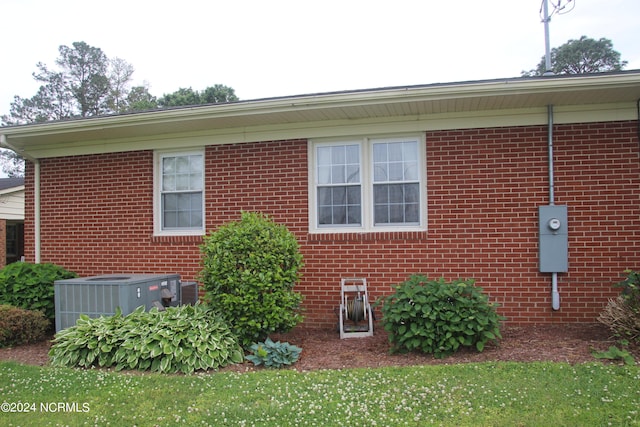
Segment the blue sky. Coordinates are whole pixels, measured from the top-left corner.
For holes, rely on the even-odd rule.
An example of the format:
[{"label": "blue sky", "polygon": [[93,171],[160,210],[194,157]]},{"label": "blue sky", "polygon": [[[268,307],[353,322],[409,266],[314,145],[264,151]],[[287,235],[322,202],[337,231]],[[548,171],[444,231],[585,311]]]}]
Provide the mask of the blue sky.
[{"label": "blue sky", "polygon": [[[148,83],[151,93],[157,96],[185,87],[200,90],[215,84],[231,85],[242,100],[333,91],[511,77],[535,67],[544,53],[544,30],[539,13],[542,0],[492,1],[465,0],[451,1],[406,0],[387,1],[367,0],[281,0],[186,0],[171,2],[138,0],[99,2],[80,0],[0,0],[2,14],[3,58],[0,70],[0,114],[7,113],[14,95],[31,98],[38,88],[31,75],[39,61],[54,68],[59,46],[81,41],[100,48],[111,58],[121,57],[134,66],[133,85]],[[594,38],[607,37],[629,63],[626,69],[640,69],[640,2],[636,0],[573,0],[565,11],[576,5],[571,12],[554,16],[550,24],[551,47],[555,47],[584,35]]]}]

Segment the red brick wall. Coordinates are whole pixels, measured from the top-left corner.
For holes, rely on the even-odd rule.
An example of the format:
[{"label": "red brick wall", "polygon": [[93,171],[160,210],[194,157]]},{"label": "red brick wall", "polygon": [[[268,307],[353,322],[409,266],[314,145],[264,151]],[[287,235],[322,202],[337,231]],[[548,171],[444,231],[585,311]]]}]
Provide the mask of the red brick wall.
[{"label": "red brick wall", "polygon": [[[41,262],[54,262],[83,276],[114,273],[180,273],[187,279],[193,279],[199,269],[199,238],[187,237],[153,237],[153,153],[149,151],[48,159],[41,160]],[[34,260],[32,174],[28,173],[26,178],[25,249],[27,260]]]},{"label": "red brick wall", "polygon": [[[240,210],[260,210],[288,226],[298,237],[305,260],[303,278],[297,288],[305,295],[307,326],[335,327],[341,277],[367,277],[373,299],[416,272],[435,278],[471,277],[501,306],[500,310],[511,322],[593,322],[608,299],[617,293],[612,286],[626,268],[640,268],[640,252],[636,243],[640,234],[640,170],[636,121],[599,124],[561,125],[555,127],[555,203],[569,205],[569,272],[559,274],[560,311],[551,310],[550,274],[538,273],[537,206],[548,204],[547,133],[545,126],[427,132],[427,182],[428,228],[427,232],[320,235],[308,235],[307,141],[301,140],[211,146],[206,148],[206,222],[208,231],[227,221],[238,219]],[[83,275],[123,272],[160,273],[176,272],[193,281],[199,269],[199,238],[153,238],[152,209],[153,153],[141,152],[49,159],[41,161],[42,189],[42,261],[60,264]],[[33,232],[32,173],[28,168],[25,236],[27,259],[33,259]]]}]

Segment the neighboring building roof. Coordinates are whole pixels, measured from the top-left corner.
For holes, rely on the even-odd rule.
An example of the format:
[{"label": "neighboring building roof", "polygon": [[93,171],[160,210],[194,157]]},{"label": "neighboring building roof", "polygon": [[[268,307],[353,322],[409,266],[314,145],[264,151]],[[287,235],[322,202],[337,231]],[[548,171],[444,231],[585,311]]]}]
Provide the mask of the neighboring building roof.
[{"label": "neighboring building roof", "polygon": [[10,189],[15,187],[19,187],[24,186],[24,178],[22,177],[20,178],[0,178],[0,191]]},{"label": "neighboring building roof", "polygon": [[315,94],[186,107],[0,128],[0,143],[29,159],[123,151],[150,150],[186,146],[288,139],[345,136],[365,133],[509,126],[547,123],[547,105],[553,105],[556,112],[555,123],[588,122],[637,119],[636,103],[640,96],[640,70],[620,72],[516,78],[384,88]]}]

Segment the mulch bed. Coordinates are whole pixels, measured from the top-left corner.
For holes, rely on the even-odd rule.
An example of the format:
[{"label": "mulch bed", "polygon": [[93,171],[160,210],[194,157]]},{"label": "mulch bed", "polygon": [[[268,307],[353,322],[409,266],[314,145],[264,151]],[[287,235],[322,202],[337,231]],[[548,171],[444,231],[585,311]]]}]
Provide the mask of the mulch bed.
[{"label": "mulch bed", "polygon": [[[301,356],[294,368],[301,371],[320,369],[336,369],[362,367],[401,366],[499,361],[515,361],[522,362],[543,361],[564,362],[572,364],[598,361],[592,355],[592,351],[605,351],[611,346],[620,346],[617,340],[611,336],[611,332],[602,323],[586,324],[505,325],[502,329],[503,339],[496,343],[489,343],[483,352],[478,352],[474,349],[463,349],[449,357],[437,359],[430,355],[416,353],[402,354],[389,354],[389,344],[387,335],[378,324],[373,337],[341,339],[335,330],[304,328],[296,328],[287,334],[278,334],[271,337],[274,341],[288,342],[303,348]],[[0,360],[11,360],[26,364],[42,366],[49,364],[48,355],[50,340],[32,344],[0,349]],[[224,368],[224,370],[241,371],[249,371],[257,369],[250,362]],[[640,346],[633,346],[627,349],[640,363]],[[622,363],[619,361],[605,361],[605,363]]]}]

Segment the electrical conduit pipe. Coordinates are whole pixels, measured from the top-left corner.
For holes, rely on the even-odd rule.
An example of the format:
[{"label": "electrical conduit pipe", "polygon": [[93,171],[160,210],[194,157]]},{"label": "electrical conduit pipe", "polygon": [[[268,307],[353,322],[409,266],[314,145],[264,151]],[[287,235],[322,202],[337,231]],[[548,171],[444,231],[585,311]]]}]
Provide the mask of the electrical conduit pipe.
[{"label": "electrical conduit pipe", "polygon": [[[547,105],[548,127],[548,153],[549,161],[548,159],[549,177],[549,205],[555,205],[554,182],[554,162],[553,139],[553,105]],[[558,272],[552,272],[551,280],[552,308],[555,312],[560,309],[560,297],[558,289]]]}]

